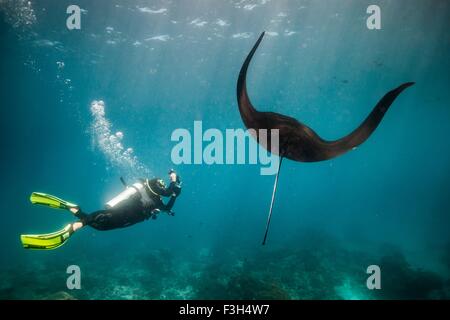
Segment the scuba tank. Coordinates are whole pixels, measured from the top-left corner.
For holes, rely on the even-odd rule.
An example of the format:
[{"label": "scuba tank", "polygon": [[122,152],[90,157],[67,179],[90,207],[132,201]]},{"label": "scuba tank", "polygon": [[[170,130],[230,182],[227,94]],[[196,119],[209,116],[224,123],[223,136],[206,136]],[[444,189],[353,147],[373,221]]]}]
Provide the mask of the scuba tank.
[{"label": "scuba tank", "polygon": [[122,204],[127,201],[132,201],[137,198],[142,204],[144,208],[148,208],[152,206],[154,202],[148,195],[144,184],[137,182],[130,186],[126,186],[126,189],[115,197],[106,203],[106,208],[109,209],[116,207],[120,204]]}]

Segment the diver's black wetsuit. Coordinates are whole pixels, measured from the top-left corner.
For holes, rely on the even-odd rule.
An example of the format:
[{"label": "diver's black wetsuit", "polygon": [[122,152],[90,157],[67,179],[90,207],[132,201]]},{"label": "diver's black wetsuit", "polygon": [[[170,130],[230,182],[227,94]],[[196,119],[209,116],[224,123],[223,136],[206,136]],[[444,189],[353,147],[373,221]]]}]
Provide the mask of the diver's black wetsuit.
[{"label": "diver's black wetsuit", "polygon": [[[88,214],[84,213],[80,210],[76,215],[84,225],[88,225],[98,230],[109,230],[119,228],[127,227],[150,218],[154,215],[153,210],[158,209],[162,211],[170,212],[175,202],[177,196],[180,194],[181,190],[180,184],[176,182],[171,182],[168,188],[157,182],[162,180],[156,179],[147,180],[151,190],[146,189],[148,195],[152,201],[152,203],[149,207],[145,207],[139,198],[129,199],[109,209],[101,210]],[[164,204],[162,200],[162,196],[170,198],[167,204]]]}]

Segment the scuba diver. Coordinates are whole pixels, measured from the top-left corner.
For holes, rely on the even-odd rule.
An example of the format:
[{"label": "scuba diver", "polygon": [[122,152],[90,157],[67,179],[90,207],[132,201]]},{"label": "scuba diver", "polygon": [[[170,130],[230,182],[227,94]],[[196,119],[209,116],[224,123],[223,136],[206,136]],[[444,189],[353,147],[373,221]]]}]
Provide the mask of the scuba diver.
[{"label": "scuba diver", "polygon": [[[181,193],[181,183],[180,178],[172,168],[169,172],[170,183],[167,188],[162,179],[157,178],[151,179],[140,179],[135,183],[131,185],[127,185],[122,177],[121,180],[127,189],[106,203],[104,210],[100,210],[89,214],[82,211],[80,207],[77,205],[48,194],[33,192],[30,197],[30,201],[34,204],[49,206],[53,208],[67,210],[80,220],[67,225],[64,229],[49,234],[35,235],[21,235],[22,246],[27,249],[34,249],[47,250],[57,248],[64,244],[69,237],[75,232],[85,226],[89,226],[95,229],[104,231],[119,228],[124,228],[151,218],[155,220],[160,212],[165,212],[172,217],[176,214],[171,210],[176,199]],[[168,203],[164,203],[161,197],[169,197]]]}]

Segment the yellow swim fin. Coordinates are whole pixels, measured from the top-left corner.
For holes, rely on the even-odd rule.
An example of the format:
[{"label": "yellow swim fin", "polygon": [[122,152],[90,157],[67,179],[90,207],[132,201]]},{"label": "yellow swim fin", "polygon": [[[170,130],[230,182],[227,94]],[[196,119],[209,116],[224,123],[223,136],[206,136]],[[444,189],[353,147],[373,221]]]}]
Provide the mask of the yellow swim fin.
[{"label": "yellow swim fin", "polygon": [[47,234],[37,235],[21,235],[21,241],[24,248],[27,249],[48,250],[55,249],[63,245],[68,238],[73,234],[72,224],[68,224],[65,228],[56,232]]},{"label": "yellow swim fin", "polygon": [[44,205],[47,206],[58,209],[63,209],[68,210],[71,208],[78,208],[78,205],[69,202],[61,199],[52,195],[47,194],[38,192],[33,192],[30,197],[30,201],[34,204]]}]

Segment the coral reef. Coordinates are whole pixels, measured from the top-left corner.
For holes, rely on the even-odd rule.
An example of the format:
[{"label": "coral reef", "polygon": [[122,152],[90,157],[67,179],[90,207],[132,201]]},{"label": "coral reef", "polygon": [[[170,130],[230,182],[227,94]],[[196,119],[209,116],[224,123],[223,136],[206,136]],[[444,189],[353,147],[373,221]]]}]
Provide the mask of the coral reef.
[{"label": "coral reef", "polygon": [[383,275],[382,280],[382,290],[373,292],[377,295],[375,296],[385,299],[420,299],[439,298],[443,296],[444,282],[438,274],[428,271],[412,268],[408,263],[404,256],[399,251],[382,257],[380,261],[380,266]]},{"label": "coral reef", "polygon": [[[443,275],[411,265],[401,250],[393,246],[380,247],[379,254],[348,249],[344,244],[324,233],[311,231],[289,242],[294,245],[284,248],[224,248],[220,247],[192,249],[183,253],[160,249],[139,248],[126,253],[126,259],[122,250],[112,250],[106,255],[93,255],[87,250],[77,256],[52,255],[39,259],[33,259],[0,272],[0,299],[267,299],[271,300],[278,299],[448,299],[450,295],[450,280],[447,273]],[[82,270],[81,290],[71,290],[69,294],[65,286],[67,275],[64,271],[68,264],[79,264]],[[372,264],[378,264],[382,271],[382,290],[369,290],[366,286],[367,275],[366,268]],[[443,270],[445,266],[448,253],[443,253]]]},{"label": "coral reef", "polygon": [[45,300],[77,300],[77,299],[68,293],[64,291],[60,291],[43,298]]}]

